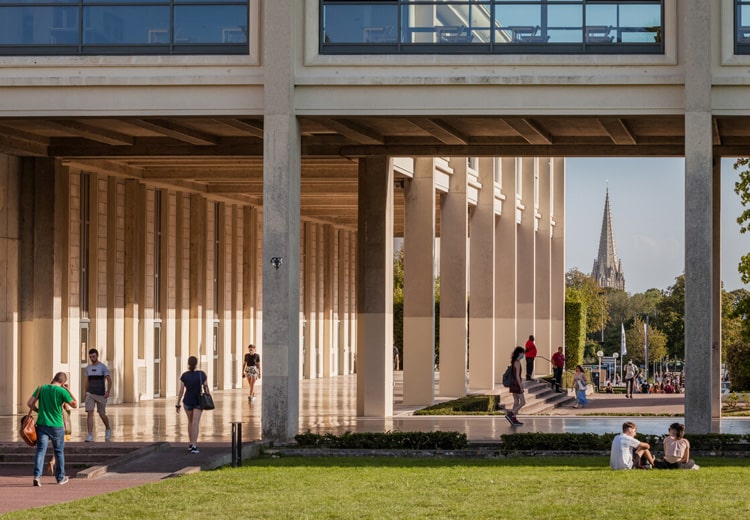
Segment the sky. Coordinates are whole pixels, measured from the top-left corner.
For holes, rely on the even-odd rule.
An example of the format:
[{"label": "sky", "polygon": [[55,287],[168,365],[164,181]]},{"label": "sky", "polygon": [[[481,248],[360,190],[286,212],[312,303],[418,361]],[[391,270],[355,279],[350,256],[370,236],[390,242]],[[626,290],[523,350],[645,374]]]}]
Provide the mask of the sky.
[{"label": "sky", "polygon": [[[625,280],[625,289],[629,294],[641,293],[650,288],[667,289],[684,270],[684,160],[680,158],[567,158],[566,163],[566,221],[565,225],[566,271],[575,267],[589,275],[598,252],[606,192],[608,186],[617,256],[621,259]],[[750,288],[742,284],[737,269],[740,257],[750,251],[750,235],[741,235],[736,220],[742,210],[738,195],[733,192],[735,175],[732,159],[722,159],[721,270],[725,289]]]}]

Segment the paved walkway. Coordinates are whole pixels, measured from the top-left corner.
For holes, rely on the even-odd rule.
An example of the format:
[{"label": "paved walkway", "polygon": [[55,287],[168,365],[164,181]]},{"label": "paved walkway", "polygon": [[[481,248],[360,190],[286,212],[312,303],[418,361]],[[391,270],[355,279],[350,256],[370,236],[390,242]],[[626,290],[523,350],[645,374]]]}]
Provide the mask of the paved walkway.
[{"label": "paved walkway", "polygon": [[[175,398],[108,406],[108,413],[113,426],[113,442],[141,443],[145,446],[160,442],[171,443],[167,447],[95,479],[73,478],[67,486],[56,486],[52,477],[44,477],[42,489],[32,487],[33,448],[29,448],[29,465],[21,475],[0,475],[0,513],[70,501],[160,480],[171,475],[229,463],[232,421],[242,422],[244,444],[260,440],[261,385],[257,401],[248,402],[246,389],[214,392],[217,410],[203,413],[198,456],[187,453],[187,431],[185,413],[175,413]],[[301,381],[300,431],[310,430],[319,433],[403,431],[462,431],[474,442],[492,441],[513,430],[502,416],[411,416],[412,409],[401,404],[401,381],[399,372],[396,378],[394,416],[386,418],[356,418],[356,376],[345,376],[327,379]],[[671,414],[684,412],[684,395],[636,395],[634,399],[625,399],[622,395],[596,394],[587,408],[577,409],[570,407],[555,410],[545,416],[519,416],[525,425],[514,431],[537,432],[588,432],[595,433],[618,432],[625,417],[636,414]],[[675,417],[663,416],[635,417],[642,434],[664,434]],[[1,416],[0,421],[0,442],[18,442],[17,427],[21,416]],[[732,418],[720,420],[719,428],[722,433],[750,433],[750,418]],[[86,413],[74,411],[73,442],[83,442],[85,435]],[[103,430],[97,417],[96,442],[103,442]],[[619,414],[615,416],[592,416],[597,413]]]}]

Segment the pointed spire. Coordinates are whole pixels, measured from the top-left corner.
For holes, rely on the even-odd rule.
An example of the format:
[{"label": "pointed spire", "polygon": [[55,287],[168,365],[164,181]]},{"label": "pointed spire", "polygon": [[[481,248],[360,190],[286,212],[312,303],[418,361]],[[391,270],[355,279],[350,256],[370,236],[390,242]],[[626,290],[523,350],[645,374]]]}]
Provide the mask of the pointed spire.
[{"label": "pointed spire", "polygon": [[592,275],[600,287],[609,287],[624,290],[624,275],[622,271],[621,262],[617,257],[610,207],[610,203],[608,191],[608,181],[605,196],[605,204],[598,252],[598,256],[594,261]]}]

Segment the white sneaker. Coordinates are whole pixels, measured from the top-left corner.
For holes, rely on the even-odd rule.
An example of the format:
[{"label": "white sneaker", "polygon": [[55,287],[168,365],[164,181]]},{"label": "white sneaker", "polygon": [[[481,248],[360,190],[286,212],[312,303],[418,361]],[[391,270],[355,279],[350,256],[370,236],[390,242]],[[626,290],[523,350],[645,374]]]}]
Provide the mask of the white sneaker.
[{"label": "white sneaker", "polygon": [[92,442],[94,439],[92,434],[88,434],[86,437],[85,442]]},{"label": "white sneaker", "polygon": [[696,464],[690,469],[695,470],[699,470],[700,468],[700,466]]},{"label": "white sneaker", "polygon": [[105,441],[110,441],[111,439],[111,429],[107,429],[105,432]]}]

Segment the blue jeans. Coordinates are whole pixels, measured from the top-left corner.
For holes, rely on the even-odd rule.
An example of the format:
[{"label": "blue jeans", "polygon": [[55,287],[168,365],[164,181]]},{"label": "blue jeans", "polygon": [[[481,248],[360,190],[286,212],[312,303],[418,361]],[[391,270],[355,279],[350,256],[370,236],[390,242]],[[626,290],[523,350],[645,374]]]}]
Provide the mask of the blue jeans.
[{"label": "blue jeans", "polygon": [[53,427],[36,424],[37,439],[34,472],[34,478],[39,478],[42,474],[48,443],[51,440],[53,446],[55,461],[54,473],[57,483],[61,481],[65,475],[64,466],[64,441],[65,435],[63,427]]}]

